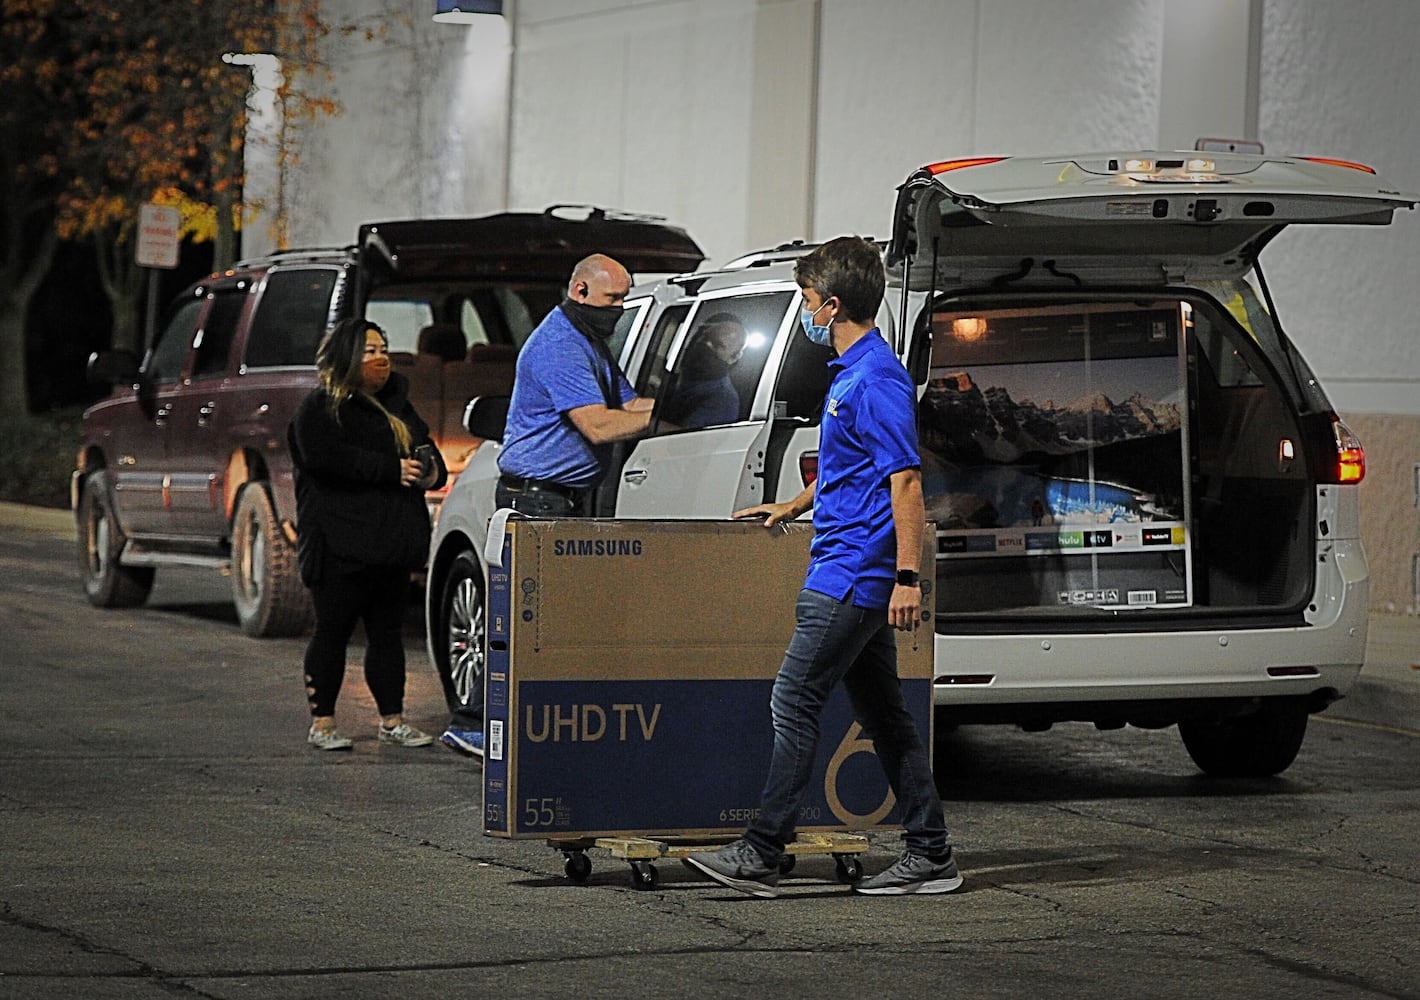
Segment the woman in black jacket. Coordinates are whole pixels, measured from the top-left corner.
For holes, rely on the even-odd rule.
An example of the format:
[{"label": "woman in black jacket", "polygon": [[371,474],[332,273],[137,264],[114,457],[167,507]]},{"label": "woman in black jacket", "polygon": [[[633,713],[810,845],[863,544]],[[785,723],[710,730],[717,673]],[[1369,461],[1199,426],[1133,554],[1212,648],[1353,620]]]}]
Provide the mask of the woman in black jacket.
[{"label": "woman in black jacket", "polygon": [[335,730],[334,710],[345,672],[346,649],[357,621],[363,621],[367,640],[364,664],[365,678],[381,717],[378,741],[403,746],[428,746],[433,738],[402,721],[405,663],[402,631],[411,572],[425,565],[431,530],[424,492],[444,485],[448,476],[441,456],[430,440],[427,426],[408,402],[409,380],[391,370],[387,339],[379,326],[362,319],[347,319],[335,325],[320,344],[316,360],[321,385],[301,403],[287,433],[296,477],[299,570],[314,599],[315,628],[304,658],[306,689],[313,719],[307,743],[321,750],[349,749],[354,743]]}]

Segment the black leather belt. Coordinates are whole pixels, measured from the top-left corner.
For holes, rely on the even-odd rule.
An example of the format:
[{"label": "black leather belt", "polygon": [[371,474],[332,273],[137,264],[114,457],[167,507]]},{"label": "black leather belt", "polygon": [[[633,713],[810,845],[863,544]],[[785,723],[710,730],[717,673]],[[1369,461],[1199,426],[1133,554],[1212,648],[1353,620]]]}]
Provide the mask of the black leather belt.
[{"label": "black leather belt", "polygon": [[561,496],[573,501],[579,501],[584,491],[550,481],[500,474],[500,483],[512,492],[533,493],[549,493]]}]

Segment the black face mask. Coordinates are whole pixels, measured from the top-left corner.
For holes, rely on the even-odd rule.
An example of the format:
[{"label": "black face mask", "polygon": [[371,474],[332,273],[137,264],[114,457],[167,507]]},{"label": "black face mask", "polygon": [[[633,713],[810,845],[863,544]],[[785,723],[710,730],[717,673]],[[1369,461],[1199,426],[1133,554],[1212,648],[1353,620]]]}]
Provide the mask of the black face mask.
[{"label": "black face mask", "polygon": [[623,314],[622,306],[593,306],[578,302],[566,297],[561,304],[561,309],[576,328],[586,335],[606,341],[614,334],[617,323]]}]

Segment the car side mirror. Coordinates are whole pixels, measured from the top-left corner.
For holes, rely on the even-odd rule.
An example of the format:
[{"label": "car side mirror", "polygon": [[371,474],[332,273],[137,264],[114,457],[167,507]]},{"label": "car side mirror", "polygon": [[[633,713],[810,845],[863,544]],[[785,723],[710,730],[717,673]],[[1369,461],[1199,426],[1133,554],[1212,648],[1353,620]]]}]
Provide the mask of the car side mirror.
[{"label": "car side mirror", "polygon": [[463,420],[465,429],[475,437],[501,442],[504,436],[510,396],[481,396],[470,400],[465,409]]},{"label": "car side mirror", "polygon": [[133,351],[124,349],[116,349],[97,352],[90,355],[86,368],[86,374],[90,383],[112,385],[122,384],[133,385],[139,381],[139,358]]}]

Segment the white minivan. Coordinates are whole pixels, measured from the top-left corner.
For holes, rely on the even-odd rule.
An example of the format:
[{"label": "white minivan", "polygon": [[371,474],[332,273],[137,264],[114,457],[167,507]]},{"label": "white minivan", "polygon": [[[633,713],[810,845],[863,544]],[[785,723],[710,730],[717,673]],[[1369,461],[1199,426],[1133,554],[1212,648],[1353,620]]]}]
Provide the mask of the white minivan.
[{"label": "white minivan", "polygon": [[[936,570],[924,584],[936,606],[936,712],[940,724],[1009,723],[1040,730],[1062,720],[1162,728],[1176,724],[1193,760],[1209,774],[1255,776],[1279,773],[1295,759],[1310,715],[1346,693],[1361,667],[1366,639],[1368,571],[1358,532],[1357,489],[1365,455],[1280,325],[1259,266],[1259,252],[1288,224],[1382,225],[1417,199],[1388,188],[1368,167],[1331,160],[1220,153],[1140,152],[949,160],[915,170],[900,188],[885,254],[889,289],[878,322],[919,385],[919,435],[929,518],[936,523]],[[739,507],[795,495],[815,474],[819,416],[828,382],[827,351],[801,335],[792,260],[810,248],[798,243],[744,257],[714,272],[687,274],[633,289],[615,347],[637,393],[658,400],[650,436],[622,445],[594,503],[598,517],[723,518]],[[483,681],[484,538],[492,511],[498,445],[490,440],[474,457],[443,505],[431,551],[427,592],[428,650],[453,700]],[[692,363],[701,337],[729,319],[744,330],[743,352],[728,371],[736,399],[708,426],[657,426],[696,390]]]}]

